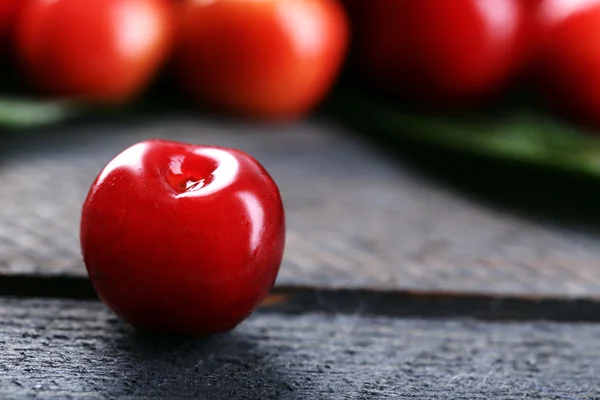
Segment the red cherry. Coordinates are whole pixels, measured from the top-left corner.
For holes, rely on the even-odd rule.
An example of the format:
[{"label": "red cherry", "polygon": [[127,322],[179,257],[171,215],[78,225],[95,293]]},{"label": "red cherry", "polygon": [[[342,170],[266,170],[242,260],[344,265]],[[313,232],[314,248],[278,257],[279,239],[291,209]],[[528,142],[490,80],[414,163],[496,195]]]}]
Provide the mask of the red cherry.
[{"label": "red cherry", "polygon": [[538,84],[549,106],[563,112],[565,116],[573,118],[584,124],[597,128],[600,124],[600,0],[555,0],[546,2],[540,10],[539,23],[540,28],[536,69]]},{"label": "red cherry", "polygon": [[477,104],[502,91],[511,79],[520,65],[522,59],[524,10],[520,0],[365,0],[360,4],[355,0],[350,9],[355,26],[354,43],[357,66],[368,82],[392,96],[431,107],[448,110]]},{"label": "red cherry", "polygon": [[266,170],[251,156],[239,150],[187,144],[162,140],[148,140],[128,148],[111,161],[98,175],[83,206],[80,231],[82,253],[90,279],[102,301],[119,316],[132,325],[145,330],[188,335],[207,334],[231,330],[252,313],[273,286],[282,260],[285,238],[284,210],[278,188]]}]

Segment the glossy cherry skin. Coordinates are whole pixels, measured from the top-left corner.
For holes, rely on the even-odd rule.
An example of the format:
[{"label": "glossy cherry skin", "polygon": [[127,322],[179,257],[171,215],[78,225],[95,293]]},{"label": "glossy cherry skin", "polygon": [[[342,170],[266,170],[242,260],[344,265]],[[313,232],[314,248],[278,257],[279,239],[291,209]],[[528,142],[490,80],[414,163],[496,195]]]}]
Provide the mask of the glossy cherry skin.
[{"label": "glossy cherry skin", "polygon": [[251,156],[239,150],[187,144],[161,140],[150,140],[132,146],[113,159],[101,172],[93,184],[83,206],[80,231],[82,254],[91,281],[102,301],[119,316],[132,325],[143,330],[173,334],[194,335],[209,334],[231,330],[252,313],[273,286],[282,260],[285,238],[285,224],[284,211],[278,187],[265,169]]}]

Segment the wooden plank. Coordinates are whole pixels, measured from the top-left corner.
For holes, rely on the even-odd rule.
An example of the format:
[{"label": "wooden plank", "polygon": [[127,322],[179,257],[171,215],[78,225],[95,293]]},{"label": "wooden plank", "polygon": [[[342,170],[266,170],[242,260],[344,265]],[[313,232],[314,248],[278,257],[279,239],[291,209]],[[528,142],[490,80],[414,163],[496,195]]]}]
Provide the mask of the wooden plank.
[{"label": "wooden plank", "polygon": [[271,172],[279,184],[285,201],[288,223],[288,240],[284,264],[278,281],[279,285],[325,288],[437,291],[501,295],[599,298],[600,291],[600,233],[549,225],[473,199],[439,185],[423,176],[408,163],[394,160],[367,146],[340,127],[320,122],[311,122],[289,126],[245,126],[180,117],[168,121],[115,125],[81,125],[64,127],[3,143],[0,173],[0,274],[14,276],[52,276],[85,277],[78,246],[78,223],[80,206],[91,182],[101,167],[123,148],[140,140],[154,137],[238,147],[256,156]]},{"label": "wooden plank", "polygon": [[57,398],[182,399],[186,398],[237,399],[279,398],[358,399],[392,398],[397,399],[429,398],[444,399],[600,399],[600,381],[597,374],[600,367],[600,325],[539,322],[533,323],[504,323],[467,320],[404,319],[311,313],[302,315],[283,315],[275,313],[257,313],[231,333],[206,339],[167,339],[137,335],[96,302],[0,298],[0,396],[15,399],[27,396],[46,399]]}]

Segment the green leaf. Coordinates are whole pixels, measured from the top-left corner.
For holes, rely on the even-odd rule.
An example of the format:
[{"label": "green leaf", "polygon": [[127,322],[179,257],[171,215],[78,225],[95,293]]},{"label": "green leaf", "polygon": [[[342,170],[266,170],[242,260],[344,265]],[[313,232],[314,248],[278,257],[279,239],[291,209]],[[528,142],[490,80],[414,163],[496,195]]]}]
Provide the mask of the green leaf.
[{"label": "green leaf", "polygon": [[22,98],[6,98],[0,98],[0,127],[16,129],[22,129],[48,125],[64,121],[84,113],[84,107],[75,103],[63,101],[55,101],[33,100]]},{"label": "green leaf", "polygon": [[405,111],[394,105],[361,93],[344,90],[340,90],[332,96],[329,106],[332,113],[345,122],[361,130],[381,135],[394,140],[409,140],[468,153],[561,169],[566,171],[589,174],[600,177],[600,132],[588,131],[539,112],[520,108],[487,115],[470,115],[444,116],[420,114]]}]

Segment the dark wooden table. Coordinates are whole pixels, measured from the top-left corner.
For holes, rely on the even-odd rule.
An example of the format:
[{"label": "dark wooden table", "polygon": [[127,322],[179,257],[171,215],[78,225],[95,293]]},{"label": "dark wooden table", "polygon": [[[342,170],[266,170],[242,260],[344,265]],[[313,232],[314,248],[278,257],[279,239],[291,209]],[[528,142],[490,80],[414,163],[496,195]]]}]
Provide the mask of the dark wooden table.
[{"label": "dark wooden table", "polygon": [[[247,126],[174,115],[157,121],[93,124],[81,123],[3,137],[0,144],[0,398],[234,399],[303,398],[330,399],[414,398],[469,399],[600,399],[600,242],[598,192],[590,182],[567,192],[557,189],[556,177],[534,178],[493,172],[477,162],[463,166],[430,156],[426,163],[414,161],[415,153],[399,155],[374,146],[333,122],[316,121],[287,126]],[[285,259],[276,287],[260,309],[233,332],[208,339],[168,339],[140,335],[117,319],[97,300],[85,274],[78,248],[78,221],[81,203],[94,176],[107,161],[128,145],[153,137],[238,147],[256,156],[269,170],[280,185],[287,211],[288,237]],[[480,179],[472,174],[474,169],[484,174]]]}]

